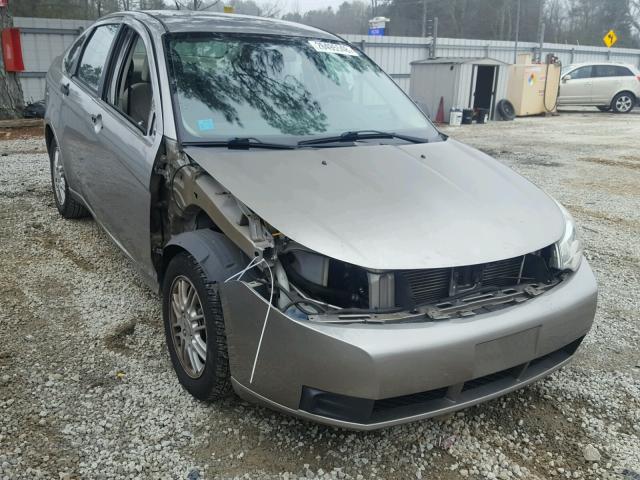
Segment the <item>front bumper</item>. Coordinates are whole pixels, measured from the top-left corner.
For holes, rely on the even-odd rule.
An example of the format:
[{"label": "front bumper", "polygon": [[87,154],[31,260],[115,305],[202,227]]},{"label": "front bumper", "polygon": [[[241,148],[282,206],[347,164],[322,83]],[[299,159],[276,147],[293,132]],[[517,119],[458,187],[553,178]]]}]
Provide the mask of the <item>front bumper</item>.
[{"label": "front bumper", "polygon": [[543,377],[568,362],[582,338],[590,329],[596,310],[597,289],[593,273],[584,259],[579,270],[553,289],[522,304],[468,318],[389,325],[354,324],[348,325],[330,325],[291,319],[274,308],[270,312],[251,383],[251,376],[268,303],[243,282],[228,282],[221,289],[232,378],[235,390],[240,396],[298,416],[346,428],[369,430],[446,413],[496,397]]}]

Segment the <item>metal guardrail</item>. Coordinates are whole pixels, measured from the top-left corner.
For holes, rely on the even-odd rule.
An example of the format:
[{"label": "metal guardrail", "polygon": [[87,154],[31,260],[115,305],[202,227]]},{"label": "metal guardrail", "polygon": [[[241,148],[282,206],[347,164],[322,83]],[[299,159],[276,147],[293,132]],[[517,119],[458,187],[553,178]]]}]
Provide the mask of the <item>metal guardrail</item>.
[{"label": "metal guardrail", "polygon": [[23,56],[26,70],[18,74],[23,90],[24,100],[27,104],[44,98],[46,72],[55,58],[61,54],[74,40],[77,36],[94,22],[90,21],[73,19],[43,18],[22,17],[18,16],[13,18],[14,26],[20,30],[21,34]]}]

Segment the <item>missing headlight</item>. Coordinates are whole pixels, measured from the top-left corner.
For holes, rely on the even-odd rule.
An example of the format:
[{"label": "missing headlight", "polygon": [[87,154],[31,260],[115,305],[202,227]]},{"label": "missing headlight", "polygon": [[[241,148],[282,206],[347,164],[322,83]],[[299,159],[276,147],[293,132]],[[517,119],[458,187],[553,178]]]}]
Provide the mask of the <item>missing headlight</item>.
[{"label": "missing headlight", "polygon": [[368,308],[369,304],[368,295],[368,280],[366,271],[362,268],[326,257],[301,247],[302,248],[289,248],[279,257],[291,283],[315,299],[343,308]]}]

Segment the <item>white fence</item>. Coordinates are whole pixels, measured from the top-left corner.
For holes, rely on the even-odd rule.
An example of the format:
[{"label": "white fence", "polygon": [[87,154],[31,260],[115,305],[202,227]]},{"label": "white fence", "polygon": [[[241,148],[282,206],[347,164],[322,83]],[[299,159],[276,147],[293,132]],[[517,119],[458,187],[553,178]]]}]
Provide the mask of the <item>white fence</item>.
[{"label": "white fence", "polygon": [[22,49],[25,68],[25,72],[20,73],[20,78],[26,104],[44,98],[45,79],[46,73],[50,65],[55,58],[64,52],[82,30],[94,22],[79,20],[54,19],[19,17],[14,17],[14,26],[20,28]]},{"label": "white fence", "polygon": [[[20,75],[26,102],[42,99],[44,95],[44,78],[51,62],[65,50],[82,29],[86,28],[93,22],[80,20],[51,19],[16,17],[14,21],[15,26],[21,28],[21,38],[26,71]],[[392,76],[405,91],[409,92],[411,61],[428,58],[431,46],[431,38],[390,36],[380,37],[348,34],[341,36],[361,48],[388,73]],[[440,57],[488,57],[507,62],[514,62],[514,43],[507,41],[492,41],[446,38],[439,38],[437,42],[436,55]],[[640,67],[640,50],[554,44],[544,43],[543,56],[547,53],[555,53],[563,64],[591,61],[608,61],[626,63]],[[517,46],[520,53],[537,51],[538,44],[522,42]]]}]

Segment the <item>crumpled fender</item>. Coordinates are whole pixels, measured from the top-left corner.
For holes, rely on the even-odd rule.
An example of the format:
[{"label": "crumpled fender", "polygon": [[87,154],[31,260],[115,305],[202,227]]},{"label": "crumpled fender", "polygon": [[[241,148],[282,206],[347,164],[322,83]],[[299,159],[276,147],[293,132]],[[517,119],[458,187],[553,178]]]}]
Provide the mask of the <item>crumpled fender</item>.
[{"label": "crumpled fender", "polygon": [[223,234],[209,229],[203,229],[181,233],[175,236],[165,245],[164,251],[167,252],[176,247],[186,251],[201,265],[209,281],[213,283],[221,283],[247,266],[250,260],[232,241]]}]

